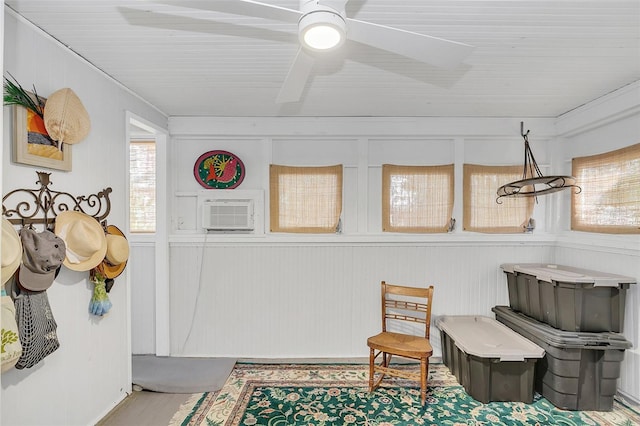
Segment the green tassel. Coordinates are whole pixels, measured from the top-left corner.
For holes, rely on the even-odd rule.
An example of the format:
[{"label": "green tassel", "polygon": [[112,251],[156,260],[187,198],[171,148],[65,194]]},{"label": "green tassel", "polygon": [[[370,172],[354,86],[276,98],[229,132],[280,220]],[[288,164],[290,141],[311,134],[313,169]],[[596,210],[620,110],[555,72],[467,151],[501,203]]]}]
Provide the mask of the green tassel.
[{"label": "green tassel", "polygon": [[35,86],[33,86],[33,96],[26,91],[21,86],[13,76],[9,74],[13,81],[9,80],[5,75],[4,80],[4,95],[3,97],[4,105],[20,105],[32,111],[42,118],[44,118],[44,107],[45,103],[44,99],[38,96]]}]

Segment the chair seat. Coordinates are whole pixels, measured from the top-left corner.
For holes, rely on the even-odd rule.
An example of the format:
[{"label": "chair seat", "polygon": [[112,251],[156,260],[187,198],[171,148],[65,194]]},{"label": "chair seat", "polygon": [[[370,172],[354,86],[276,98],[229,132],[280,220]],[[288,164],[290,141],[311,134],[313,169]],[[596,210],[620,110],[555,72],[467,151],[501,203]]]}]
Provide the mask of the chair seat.
[{"label": "chair seat", "polygon": [[382,332],[367,339],[367,345],[371,348],[384,352],[389,352],[401,356],[417,359],[431,356],[434,351],[428,339],[418,336],[414,336],[391,332]]}]

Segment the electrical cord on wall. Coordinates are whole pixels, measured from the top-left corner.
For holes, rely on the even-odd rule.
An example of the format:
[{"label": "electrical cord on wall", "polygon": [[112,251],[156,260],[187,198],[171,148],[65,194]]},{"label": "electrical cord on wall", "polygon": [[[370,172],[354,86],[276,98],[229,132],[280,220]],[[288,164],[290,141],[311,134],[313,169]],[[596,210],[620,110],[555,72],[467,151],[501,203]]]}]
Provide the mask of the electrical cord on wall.
[{"label": "electrical cord on wall", "polygon": [[190,324],[189,329],[182,346],[181,350],[181,354],[184,355],[184,351],[192,333],[195,324],[196,314],[197,316],[198,301],[200,297],[202,288],[202,280],[204,260],[205,250],[208,242],[208,238],[209,232],[205,232],[204,242],[202,246],[200,262],[198,277],[198,286],[195,300],[193,309],[193,313]]}]

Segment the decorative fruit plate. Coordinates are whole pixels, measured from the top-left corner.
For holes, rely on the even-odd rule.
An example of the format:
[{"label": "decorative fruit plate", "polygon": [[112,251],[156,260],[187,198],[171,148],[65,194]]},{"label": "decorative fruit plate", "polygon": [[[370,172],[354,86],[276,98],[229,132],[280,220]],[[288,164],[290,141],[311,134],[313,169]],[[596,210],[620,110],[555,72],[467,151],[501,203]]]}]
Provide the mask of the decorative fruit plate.
[{"label": "decorative fruit plate", "polygon": [[194,168],[194,176],[200,185],[208,189],[232,189],[237,187],[243,181],[245,174],[245,168],[243,162],[234,154],[228,151],[214,150],[205,153],[200,156],[195,163]]}]

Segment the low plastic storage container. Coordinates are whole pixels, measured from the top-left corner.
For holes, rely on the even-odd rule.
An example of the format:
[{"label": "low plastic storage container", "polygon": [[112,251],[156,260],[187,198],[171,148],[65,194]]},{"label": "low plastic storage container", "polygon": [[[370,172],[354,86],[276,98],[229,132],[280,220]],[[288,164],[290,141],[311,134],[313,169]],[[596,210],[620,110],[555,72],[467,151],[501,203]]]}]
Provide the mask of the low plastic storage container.
[{"label": "low plastic storage container", "polygon": [[617,333],[570,332],[559,330],[519,313],[505,306],[497,306],[492,309],[499,321],[544,349],[545,353],[544,358],[535,365],[535,389],[544,397],[559,408],[573,410],[611,411],[619,377],[621,362],[624,358],[624,351],[633,345],[621,335]]},{"label": "low plastic storage container", "polygon": [[541,348],[492,318],[481,316],[444,316],[436,319],[436,324],[441,332],[443,362],[451,371],[470,396],[479,401],[485,403],[492,401],[516,401],[531,403],[533,399],[534,383],[534,366],[537,360],[543,357],[545,351]]},{"label": "low plastic storage container", "polygon": [[500,265],[507,276],[509,299],[511,308],[544,323],[565,331],[602,332],[623,332],[626,292],[630,285],[636,283],[635,278],[566,266],[551,264],[504,264]]}]

